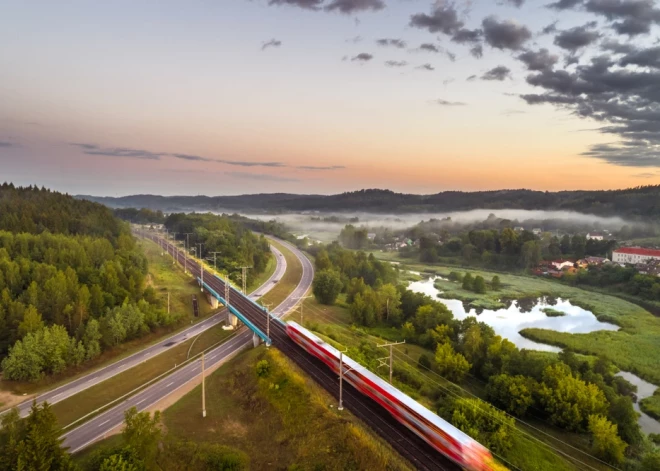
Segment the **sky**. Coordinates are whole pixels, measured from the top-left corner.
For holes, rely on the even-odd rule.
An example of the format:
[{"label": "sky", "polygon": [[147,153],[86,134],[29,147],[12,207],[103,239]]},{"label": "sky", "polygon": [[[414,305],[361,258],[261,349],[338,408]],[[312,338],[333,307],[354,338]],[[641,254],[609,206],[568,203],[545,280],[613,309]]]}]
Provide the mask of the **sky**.
[{"label": "sky", "polygon": [[149,193],[168,195],[220,195],[275,192],[328,194],[367,188],[385,188],[408,193],[514,188],[549,190],[622,188],[660,183],[660,5],[650,0],[455,0],[277,0],[54,2],[0,0],[0,180],[22,185],[35,184],[70,193],[115,196]]}]

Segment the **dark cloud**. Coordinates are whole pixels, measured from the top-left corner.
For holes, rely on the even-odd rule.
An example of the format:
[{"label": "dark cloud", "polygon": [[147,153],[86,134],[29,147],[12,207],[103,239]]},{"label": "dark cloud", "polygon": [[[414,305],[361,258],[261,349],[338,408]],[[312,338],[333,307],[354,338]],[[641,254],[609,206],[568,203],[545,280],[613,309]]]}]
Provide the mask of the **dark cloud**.
[{"label": "dark cloud", "polygon": [[314,10],[318,10],[322,3],[326,0],[270,0],[268,4],[271,5],[286,5],[295,6],[306,9]]},{"label": "dark cloud", "polygon": [[362,11],[372,10],[373,11],[377,11],[385,8],[385,3],[381,0],[333,0],[323,8],[327,11],[337,11],[344,14],[350,14]]},{"label": "dark cloud", "polygon": [[546,5],[549,8],[557,10],[561,10],[572,9],[582,4],[583,0],[559,0],[559,1]]},{"label": "dark cloud", "polygon": [[466,106],[466,103],[462,102],[457,102],[449,101],[442,99],[437,99],[431,101],[432,104],[442,106]]},{"label": "dark cloud", "polygon": [[507,2],[508,3],[513,5],[519,8],[523,5],[525,0],[506,0]]},{"label": "dark cloud", "polygon": [[548,69],[552,69],[554,65],[558,62],[559,56],[550,53],[547,49],[543,48],[538,51],[527,51],[518,56],[518,59],[522,61],[526,65],[528,70],[537,71]]},{"label": "dark cloud", "polygon": [[546,26],[542,29],[540,34],[545,35],[554,33],[557,31],[557,27],[558,21],[555,21]]},{"label": "dark cloud", "polygon": [[195,155],[176,153],[164,154],[179,159],[189,161],[214,162],[233,166],[248,167],[262,167],[279,168],[286,167],[286,165],[280,162],[266,162],[244,161],[211,158]]},{"label": "dark cloud", "polygon": [[377,39],[376,42],[379,46],[383,46],[385,47],[389,46],[397,48],[404,48],[406,47],[406,43],[404,40],[400,39],[383,38],[381,39]]},{"label": "dark cloud", "polygon": [[213,159],[203,157],[195,155],[183,154],[171,154],[171,156],[176,158],[178,159],[190,161],[202,161],[206,162],[213,161]]},{"label": "dark cloud", "polygon": [[494,48],[503,50],[505,49],[518,50],[522,48],[523,44],[531,38],[531,33],[529,29],[523,25],[520,25],[510,20],[500,21],[494,16],[489,16],[483,20],[482,25],[486,42]]},{"label": "dark cloud", "polygon": [[453,35],[451,39],[452,41],[460,44],[471,43],[475,43],[480,42],[483,35],[483,31],[479,29],[472,30],[463,28],[461,28]]},{"label": "dark cloud", "polygon": [[347,167],[338,165],[334,165],[332,166],[298,166],[296,167],[297,169],[314,171],[325,171],[341,169],[345,169]]},{"label": "dark cloud", "polygon": [[652,24],[660,24],[660,9],[656,8],[654,0],[589,0],[584,5],[586,10],[592,13],[601,15],[613,22],[612,26],[616,32],[630,36],[634,36],[649,33]]},{"label": "dark cloud", "polygon": [[446,86],[451,83],[455,81],[455,79],[453,78],[449,78],[442,81],[443,85]]},{"label": "dark cloud", "polygon": [[0,141],[0,147],[9,148],[7,147],[12,147],[16,144],[11,143],[13,142],[4,141]]},{"label": "dark cloud", "polygon": [[274,39],[269,40],[271,41],[263,42],[262,45],[261,49],[262,51],[270,47],[280,47],[282,43],[280,40]]},{"label": "dark cloud", "polygon": [[554,44],[571,52],[574,52],[595,42],[599,39],[600,34],[592,29],[595,23],[589,23],[589,24],[572,28],[561,32],[554,38]]},{"label": "dark cloud", "polygon": [[633,52],[636,50],[635,47],[630,44],[625,44],[614,41],[605,41],[600,46],[602,50],[608,51],[617,54],[628,54]]},{"label": "dark cloud", "polygon": [[244,179],[262,181],[287,182],[297,182],[301,180],[293,178],[280,176],[276,175],[262,174],[256,174],[245,172],[241,172],[235,171],[233,172],[226,172],[226,175],[237,178]]},{"label": "dark cloud", "polygon": [[430,64],[426,63],[415,68],[417,69],[429,71],[433,71],[436,69]]},{"label": "dark cloud", "polygon": [[467,81],[473,81],[477,79],[477,75],[473,75],[469,76],[466,80]]},{"label": "dark cloud", "polygon": [[450,61],[454,62],[456,59],[456,54],[455,54],[450,51],[445,51],[445,52],[447,56],[450,60]]},{"label": "dark cloud", "polygon": [[582,155],[600,159],[615,165],[638,167],[660,167],[660,72],[657,68],[643,69],[636,63],[653,64],[656,52],[651,48],[630,53],[618,61],[608,56],[593,57],[589,64],[578,65],[573,73],[563,70],[545,70],[527,77],[527,81],[530,85],[543,89],[545,93],[520,96],[529,104],[549,104],[571,111],[575,116],[593,120],[600,124],[599,131],[604,134],[618,136],[619,143],[594,145]]},{"label": "dark cloud", "polygon": [[660,69],[660,46],[658,46],[640,50],[626,54],[619,62],[620,66],[634,65],[642,67],[647,67]]},{"label": "dark cloud", "polygon": [[82,149],[84,154],[91,155],[97,155],[115,157],[131,158],[135,159],[152,160],[157,160],[168,154],[164,153],[157,153],[145,150],[121,147],[107,148],[102,148],[98,145],[85,143],[70,143],[70,145],[78,147]]},{"label": "dark cloud", "polygon": [[407,63],[406,61],[401,61],[389,60],[385,62],[385,65],[389,67],[404,67],[408,64]]},{"label": "dark cloud", "polygon": [[427,30],[432,33],[436,33],[440,32],[449,35],[453,35],[463,27],[464,23],[459,20],[457,12],[453,4],[445,4],[434,8],[430,15],[422,13],[412,15],[409,24],[414,27]]},{"label": "dark cloud", "polygon": [[373,55],[368,53],[361,53],[351,58],[351,61],[356,61],[365,62],[369,61],[373,59]]},{"label": "dark cloud", "polygon": [[440,51],[437,46],[431,43],[424,43],[420,45],[419,49],[421,50],[438,53]]},{"label": "dark cloud", "polygon": [[504,66],[498,66],[486,72],[481,78],[482,80],[486,80],[490,81],[494,80],[499,81],[503,81],[508,78],[511,78],[511,70]]},{"label": "dark cloud", "polygon": [[483,55],[483,46],[481,44],[473,46],[470,50],[470,54],[474,57],[477,58],[481,58]]}]

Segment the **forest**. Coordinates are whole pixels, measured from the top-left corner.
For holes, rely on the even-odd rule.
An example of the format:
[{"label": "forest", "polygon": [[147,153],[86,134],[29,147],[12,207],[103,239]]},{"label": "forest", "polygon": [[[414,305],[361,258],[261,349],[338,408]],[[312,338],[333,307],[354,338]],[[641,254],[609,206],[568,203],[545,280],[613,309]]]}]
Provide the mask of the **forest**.
[{"label": "forest", "polygon": [[[608,360],[601,358],[586,359],[568,351],[555,355],[540,355],[535,352],[517,348],[514,344],[496,334],[491,327],[474,317],[458,321],[445,305],[422,294],[413,293],[397,282],[397,271],[390,266],[386,268],[371,256],[342,248],[336,243],[316,250],[316,274],[313,287],[317,300],[324,304],[334,304],[342,292],[357,336],[364,327],[380,332],[393,328],[398,339],[423,347],[428,353],[422,355],[417,366],[422,375],[412,373],[401,366],[393,368],[395,377],[413,391],[418,391],[434,403],[437,413],[494,451],[506,457],[513,444],[512,432],[516,423],[515,418],[543,420],[566,432],[586,434],[590,437],[591,453],[600,459],[616,466],[626,465],[633,470],[642,461],[655,459],[648,441],[640,430],[632,403],[637,387],[613,374],[616,370]],[[459,386],[470,378],[486,384],[483,400],[463,397],[428,385],[422,379],[425,371],[432,372]],[[350,352],[353,358],[370,367],[376,367],[379,353],[368,342],[363,342],[359,350]],[[478,289],[486,280],[469,280],[471,289]],[[490,289],[499,289],[499,277],[489,282]]]},{"label": "forest", "polygon": [[33,381],[80,365],[99,356],[102,352],[130,339],[139,337],[159,327],[171,325],[177,321],[176,315],[168,315],[154,291],[146,285],[147,262],[131,235],[128,225],[114,217],[111,210],[98,204],[77,200],[69,196],[36,187],[19,188],[6,184],[0,188],[0,338],[0,355],[4,378],[10,380]]}]

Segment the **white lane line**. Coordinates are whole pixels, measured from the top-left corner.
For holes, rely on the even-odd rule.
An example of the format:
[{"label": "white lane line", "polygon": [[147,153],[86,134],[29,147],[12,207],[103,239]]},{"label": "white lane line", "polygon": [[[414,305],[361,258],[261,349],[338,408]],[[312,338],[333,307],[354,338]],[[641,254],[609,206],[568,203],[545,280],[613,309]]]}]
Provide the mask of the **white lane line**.
[{"label": "white lane line", "polygon": [[140,404],[146,400],[146,399],[147,398],[143,399],[136,403],[136,406]]},{"label": "white lane line", "polygon": [[110,421],[110,419],[107,420],[98,425],[98,427],[100,427],[104,425]]},{"label": "white lane line", "polygon": [[167,388],[174,384],[174,382],[170,382],[170,383],[166,385],[166,389]]},{"label": "white lane line", "polygon": [[60,393],[56,395],[51,398],[52,399],[54,399],[62,395],[62,393]]}]

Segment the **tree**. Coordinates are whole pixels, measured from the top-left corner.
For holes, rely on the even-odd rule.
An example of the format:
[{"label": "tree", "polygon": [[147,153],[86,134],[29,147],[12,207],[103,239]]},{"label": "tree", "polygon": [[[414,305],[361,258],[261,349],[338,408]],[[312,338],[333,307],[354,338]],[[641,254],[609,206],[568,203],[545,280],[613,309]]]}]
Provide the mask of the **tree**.
[{"label": "tree", "polygon": [[315,259],[315,263],[316,271],[328,270],[332,268],[332,264],[328,255],[328,253],[325,249],[321,249],[317,254]]},{"label": "tree", "polygon": [[520,417],[524,416],[528,408],[534,404],[534,393],[537,386],[535,381],[531,378],[520,375],[512,376],[503,374],[494,376],[489,379],[487,390],[489,400],[502,408],[509,413]]},{"label": "tree", "polygon": [[585,257],[586,244],[586,240],[585,236],[579,235],[577,234],[572,237],[571,243],[571,249],[574,256],[579,259]]},{"label": "tree", "polygon": [[486,286],[484,278],[482,276],[478,275],[479,276],[476,276],[474,280],[473,287],[474,291],[479,294],[482,294],[486,292]]},{"label": "tree", "polygon": [[566,255],[571,253],[571,243],[570,236],[566,233],[562,238],[560,242],[560,248],[562,255]]},{"label": "tree", "polygon": [[400,318],[401,314],[401,297],[399,292],[393,284],[388,283],[383,285],[382,285],[377,294],[381,305],[385,310],[385,315],[383,316],[387,321],[391,321],[396,324]]},{"label": "tree", "polygon": [[473,278],[471,274],[470,273],[466,273],[463,278],[462,284],[462,288],[465,290],[470,290],[470,292],[473,288]]},{"label": "tree", "polygon": [[321,304],[332,305],[335,303],[336,299],[341,291],[343,285],[339,274],[335,271],[331,270],[322,270],[315,275],[313,283],[313,292],[316,298]]},{"label": "tree", "polygon": [[605,417],[598,415],[590,415],[588,419],[588,428],[592,438],[592,450],[596,456],[612,464],[617,465],[621,464],[624,459],[624,453],[627,447],[625,443],[617,434],[617,426],[608,421]]},{"label": "tree", "polygon": [[499,291],[501,288],[501,282],[499,276],[495,275],[496,276],[493,276],[491,283],[491,289],[495,291]]},{"label": "tree", "polygon": [[25,311],[24,316],[22,321],[18,327],[18,333],[20,338],[24,337],[28,334],[42,329],[45,325],[42,318],[41,314],[38,313],[36,307],[30,304]]},{"label": "tree", "polygon": [[98,471],[140,471],[140,467],[136,464],[128,460],[121,454],[117,453],[110,456],[103,461]]},{"label": "tree", "polygon": [[82,342],[86,350],[86,357],[88,360],[96,357],[100,355],[101,351],[100,341],[102,338],[99,322],[95,319],[90,319],[86,325],[82,339]]},{"label": "tree", "polygon": [[149,468],[154,461],[158,450],[158,443],[161,437],[162,432],[159,426],[160,420],[160,411],[155,411],[152,418],[149,412],[139,412],[133,407],[125,412],[125,426],[122,435],[125,446],[130,447],[145,464]]},{"label": "tree", "polygon": [[541,249],[538,241],[532,240],[534,241],[528,241],[523,244],[521,251],[522,262],[524,267],[529,269],[534,267],[538,265],[541,259]]},{"label": "tree", "polygon": [[636,445],[642,442],[643,438],[638,421],[638,414],[634,409],[632,399],[627,396],[618,396],[616,399],[612,400],[609,412],[609,416],[612,421],[618,428],[619,434],[623,440],[632,445]]},{"label": "tree", "polygon": [[435,355],[436,367],[438,373],[450,381],[456,382],[460,382],[469,370],[471,366],[464,356],[456,352],[448,342],[437,346]]},{"label": "tree", "polygon": [[650,452],[646,454],[642,460],[641,464],[644,471],[660,471],[660,450],[656,450]]},{"label": "tree", "polygon": [[454,401],[450,416],[452,424],[475,439],[495,453],[502,453],[508,451],[513,444],[513,435],[515,431],[515,420],[489,404],[478,399],[461,398]]}]

